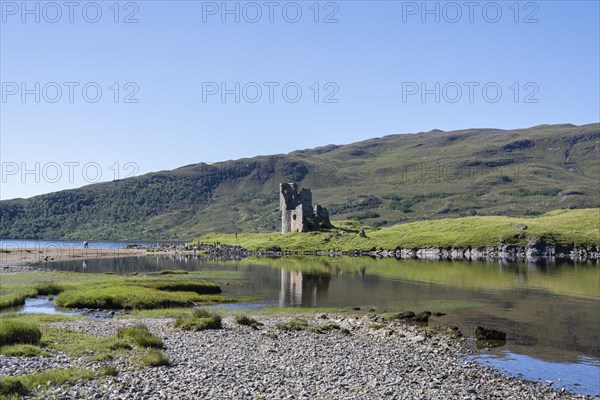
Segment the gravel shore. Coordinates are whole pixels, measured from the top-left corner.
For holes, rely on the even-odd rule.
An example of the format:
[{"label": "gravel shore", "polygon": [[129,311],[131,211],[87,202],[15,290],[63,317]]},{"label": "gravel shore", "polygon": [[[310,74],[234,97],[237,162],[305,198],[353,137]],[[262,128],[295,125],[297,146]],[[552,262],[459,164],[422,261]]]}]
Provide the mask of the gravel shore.
[{"label": "gravel shore", "polygon": [[[304,316],[311,327],[334,323],[349,330],[349,335],[336,330],[319,333],[308,331],[282,331],[276,328],[277,323],[290,321],[295,316],[259,315],[253,316],[265,325],[258,330],[237,324],[232,316],[223,318],[224,329],[195,332],[185,332],[174,329],[172,319],[81,320],[57,323],[59,327],[85,331],[95,336],[113,336],[117,327],[142,323],[163,340],[165,347],[163,351],[171,358],[171,366],[142,367],[124,358],[109,361],[120,370],[118,375],[62,387],[40,387],[34,398],[53,399],[81,398],[86,399],[556,399],[581,399],[590,397],[572,394],[540,384],[507,377],[488,367],[465,360],[465,341],[442,333],[434,334],[404,323],[377,324],[374,316],[353,317],[332,314]],[[0,357],[0,375],[19,375],[47,368],[60,368],[77,365],[96,370],[106,363],[90,362],[80,358],[69,359],[66,355],[54,355],[49,359],[31,358],[26,361],[12,357]]]}]

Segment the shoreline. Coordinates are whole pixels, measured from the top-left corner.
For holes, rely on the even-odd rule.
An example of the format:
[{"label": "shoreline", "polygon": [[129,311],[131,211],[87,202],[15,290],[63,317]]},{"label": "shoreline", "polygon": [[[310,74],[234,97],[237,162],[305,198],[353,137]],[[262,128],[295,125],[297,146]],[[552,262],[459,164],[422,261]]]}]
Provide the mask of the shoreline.
[{"label": "shoreline", "polygon": [[[255,314],[251,315],[268,326],[273,331],[276,322],[300,317],[309,320],[311,325],[322,325],[330,320],[340,320],[358,334],[359,339],[370,338],[367,344],[368,350],[363,349],[364,342],[355,346],[364,358],[374,357],[378,362],[382,352],[380,346],[386,347],[394,337],[396,345],[407,347],[405,353],[418,354],[422,357],[405,364],[406,360],[383,359],[383,366],[396,365],[399,369],[398,376],[417,379],[417,385],[412,382],[387,382],[391,385],[399,385],[400,397],[389,395],[387,391],[363,392],[358,393],[340,392],[335,394],[343,398],[372,399],[379,398],[412,398],[416,396],[431,398],[486,398],[502,392],[501,398],[524,398],[520,394],[526,394],[526,398],[559,398],[596,399],[600,398],[560,391],[542,383],[517,378],[493,368],[474,362],[467,367],[460,366],[471,352],[460,339],[452,338],[453,344],[447,344],[447,348],[456,348],[454,353],[445,347],[441,350],[431,343],[436,340],[423,329],[400,323],[380,328],[371,328],[383,322],[369,316],[329,315],[328,319],[321,316],[321,310],[302,316],[286,313],[271,315]],[[176,382],[183,387],[193,381],[178,381],[178,376],[173,371],[186,371],[188,369],[176,366],[141,369],[129,360],[119,360],[114,362],[124,373],[118,377],[108,378],[108,384],[101,379],[78,383],[71,387],[56,385],[38,398],[54,398],[75,397],[71,392],[76,391],[80,394],[89,393],[91,399],[94,393],[108,393],[108,398],[143,398],[159,391],[166,394],[163,398],[195,398],[206,396],[215,396],[221,398],[247,398],[244,392],[221,392],[219,372],[211,370],[211,374],[206,375],[201,379],[210,381],[219,388],[213,393],[201,392],[189,397],[184,392],[170,392],[171,388],[167,383]],[[217,348],[230,346],[229,340],[239,341],[238,349],[243,349],[246,344],[254,346],[270,346],[274,340],[261,336],[255,337],[251,343],[247,344],[248,335],[254,335],[255,332],[236,325],[232,315],[224,317],[226,329],[220,333],[200,332],[196,333],[182,332],[173,329],[169,325],[173,320],[158,317],[113,319],[102,320],[88,319],[63,323],[77,330],[82,329],[94,335],[101,334],[117,326],[126,325],[133,321],[141,321],[164,340],[166,345],[165,354],[194,370],[194,359],[188,359],[188,354],[204,356],[203,350],[207,350],[203,338],[213,338],[211,346]],[[193,251],[179,251],[149,252],[145,249],[95,249],[86,253],[83,249],[65,249],[59,251],[52,249],[59,257],[48,261],[48,268],[33,268],[26,265],[16,266],[14,272],[26,272],[28,267],[32,270],[49,271],[53,262],[67,261],[96,258],[165,255],[193,255]],[[324,336],[329,347],[335,348],[341,336],[329,332],[323,335],[312,332],[289,333],[281,334],[276,331],[280,338],[290,339],[300,347],[286,350],[295,354],[309,354],[314,351],[310,346],[303,348],[304,343],[315,343],[318,347],[322,344],[319,340]],[[447,392],[445,387],[448,377],[442,379],[438,376],[450,375],[435,369],[437,360],[465,374],[466,378],[453,382],[455,391]],[[281,398],[293,394],[302,399],[301,392],[277,392],[280,386],[267,387],[269,391],[261,394],[268,398]],[[345,389],[337,375],[332,377],[332,381],[319,381],[324,385]],[[217,357],[234,358],[240,366],[244,359],[237,359],[238,355],[229,353],[210,353]],[[265,371],[274,377],[281,373],[280,369],[268,370],[273,367],[269,361]],[[293,370],[296,366],[293,361],[282,358],[279,362],[290,362],[281,367]],[[343,364],[347,355],[332,354],[331,358]],[[97,369],[100,364],[88,363],[79,360],[76,365],[85,365]],[[241,390],[245,387],[234,382],[236,377],[227,376],[233,386]],[[33,254],[25,252],[29,256],[38,258],[49,254],[42,253]],[[361,380],[365,376],[346,375],[345,378]],[[161,381],[162,377],[169,377],[162,381],[166,387],[156,386],[155,381]],[[378,365],[372,365],[373,374],[379,373]],[[408,337],[416,338],[416,342],[407,342],[403,340]],[[228,365],[220,364],[221,371],[230,369]],[[247,385],[259,384],[248,377]],[[6,371],[0,361],[0,376]],[[284,347],[288,344],[277,343],[276,347]],[[365,386],[367,382],[359,382],[356,386]],[[197,257],[206,257],[207,253],[200,253]],[[431,368],[434,375],[421,376],[429,373]],[[314,398],[312,391],[307,398]],[[445,337],[437,341],[451,340]],[[186,357],[181,357],[179,353],[185,353]],[[19,254],[13,254],[18,261]],[[453,355],[448,360],[445,355]],[[139,394],[139,384],[143,389]],[[129,384],[137,379],[136,384]],[[260,374],[263,370],[254,372]]]},{"label": "shoreline", "polygon": [[[256,330],[237,324],[233,316],[223,316],[223,329],[193,332],[174,329],[172,318],[143,318],[100,320],[86,319],[53,323],[55,327],[83,332],[95,337],[108,337],[114,335],[118,327],[143,324],[164,341],[163,353],[171,360],[171,366],[141,367],[130,357],[119,356],[105,361],[91,361],[82,356],[76,357],[62,354],[45,361],[45,366],[65,368],[73,365],[97,371],[107,364],[119,370],[117,375],[97,378],[68,385],[45,386],[37,389],[34,398],[48,399],[69,397],[98,398],[97,393],[108,399],[167,398],[193,399],[198,398],[280,399],[289,398],[324,399],[328,398],[367,399],[395,398],[470,399],[482,398],[585,399],[599,398],[553,388],[553,384],[529,381],[503,374],[495,369],[467,360],[469,349],[465,339],[451,335],[449,331],[434,332],[401,322],[385,322],[375,315],[359,316],[317,313],[309,315],[249,315],[264,324]],[[41,362],[34,360],[25,367],[9,357],[0,358],[0,374],[18,376],[38,369]],[[305,319],[309,327],[320,327],[333,324],[348,330],[349,335],[337,330],[319,332],[309,329],[288,332],[277,328],[277,324],[289,322],[298,317]]]},{"label": "shoreline", "polygon": [[600,249],[593,247],[576,247],[567,249],[544,245],[540,247],[504,246],[477,248],[466,247],[460,248],[418,248],[387,250],[383,249],[344,251],[325,250],[317,251],[250,251],[240,246],[218,244],[204,245],[195,250],[176,249],[132,248],[128,249],[53,247],[43,248],[23,248],[0,251],[0,273],[15,273],[31,271],[46,271],[47,268],[32,267],[36,263],[53,263],[78,260],[82,261],[111,258],[154,256],[196,256],[207,261],[238,261],[248,257],[263,257],[312,256],[333,257],[337,256],[428,260],[439,261],[449,261],[518,262],[539,262],[551,264],[556,262],[567,261],[582,263],[600,264]]},{"label": "shoreline", "polygon": [[85,249],[81,248],[63,247],[47,247],[45,248],[22,248],[0,251],[0,273],[13,273],[27,271],[42,271],[47,269],[33,267],[30,265],[41,262],[48,263],[54,263],[63,261],[82,260],[122,257],[134,257],[147,255],[147,251],[138,249],[113,249],[91,248]]}]

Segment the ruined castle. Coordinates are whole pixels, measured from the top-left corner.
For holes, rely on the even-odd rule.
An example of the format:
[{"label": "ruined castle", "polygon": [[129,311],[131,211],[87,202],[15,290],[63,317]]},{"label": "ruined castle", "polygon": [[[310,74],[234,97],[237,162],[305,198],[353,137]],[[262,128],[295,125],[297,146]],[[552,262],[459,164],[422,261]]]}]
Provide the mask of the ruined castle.
[{"label": "ruined castle", "polygon": [[280,183],[280,208],[282,220],[282,233],[291,232],[304,232],[308,231],[332,228],[327,209],[322,207],[318,204],[312,205],[312,193],[310,189],[303,188],[299,190],[296,183]]}]

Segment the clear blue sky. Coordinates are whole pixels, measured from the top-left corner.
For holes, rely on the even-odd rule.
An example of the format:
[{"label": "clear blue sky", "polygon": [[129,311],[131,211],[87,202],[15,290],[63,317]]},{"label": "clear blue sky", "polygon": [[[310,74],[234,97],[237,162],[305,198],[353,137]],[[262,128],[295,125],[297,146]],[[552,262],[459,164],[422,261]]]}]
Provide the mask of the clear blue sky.
[{"label": "clear blue sky", "polygon": [[[599,1],[477,2],[470,8],[463,2],[428,2],[426,13],[421,2],[359,1],[316,2],[227,2],[228,9],[239,8],[239,23],[235,14],[223,14],[222,2],[182,1],[153,1],[119,2],[119,15],[115,15],[114,1],[80,2],[72,9],[43,2],[12,2],[2,0],[0,71],[2,84],[1,123],[2,199],[36,195],[114,178],[117,162],[121,176],[174,168],[188,164],[286,152],[333,143],[341,144],[389,134],[477,127],[518,128],[550,123],[584,124],[600,121]],[[234,91],[239,81],[239,104],[231,92],[221,99],[221,82]],[[123,102],[135,90],[136,103]],[[421,98],[422,82],[430,92]],[[297,86],[303,95],[293,103]],[[124,169],[126,162],[135,163],[136,169]],[[94,104],[96,87],[103,93]],[[315,104],[315,81],[320,90]],[[269,98],[269,86],[273,89],[273,102]],[[134,23],[123,23],[126,18],[138,20]],[[81,93],[87,83],[87,98]],[[281,90],[287,84],[287,99]],[[263,95],[257,100],[257,85]]]}]

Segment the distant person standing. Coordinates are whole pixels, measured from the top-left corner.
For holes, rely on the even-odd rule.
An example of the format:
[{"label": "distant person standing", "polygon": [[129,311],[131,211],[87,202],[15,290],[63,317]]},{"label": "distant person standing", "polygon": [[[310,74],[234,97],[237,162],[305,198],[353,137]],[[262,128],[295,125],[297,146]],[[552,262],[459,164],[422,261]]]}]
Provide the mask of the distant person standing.
[{"label": "distant person standing", "polygon": [[83,246],[85,249],[89,248],[89,243],[86,239],[84,242],[83,240]]}]

